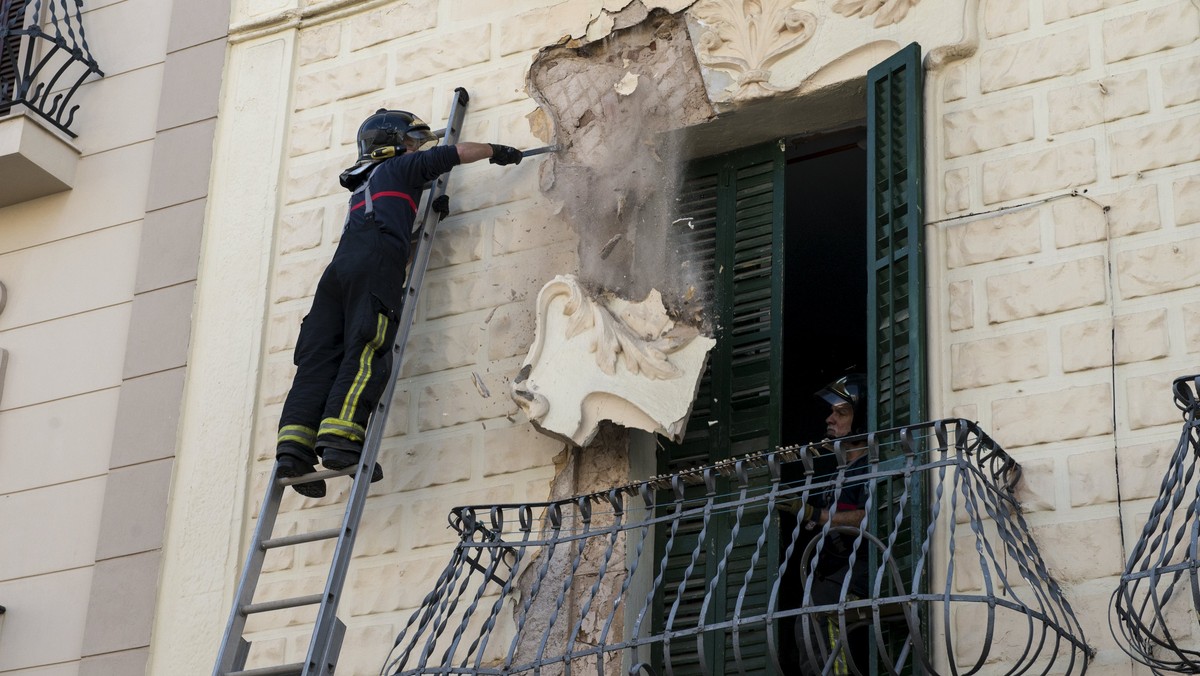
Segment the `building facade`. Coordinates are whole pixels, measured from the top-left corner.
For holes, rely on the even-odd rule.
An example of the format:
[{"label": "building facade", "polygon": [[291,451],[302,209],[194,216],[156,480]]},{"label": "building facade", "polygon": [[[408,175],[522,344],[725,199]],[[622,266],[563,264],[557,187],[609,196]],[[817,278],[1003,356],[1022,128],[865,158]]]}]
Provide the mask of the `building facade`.
[{"label": "building facade", "polygon": [[[73,140],[78,156],[69,189],[0,207],[0,388],[0,539],[18,543],[0,557],[0,674],[209,674],[273,459],[275,428],[293,371],[292,348],[318,278],[338,242],[347,203],[336,177],[354,161],[357,125],[378,107],[408,109],[439,128],[456,87],[471,94],[461,139],[557,149],[508,168],[478,163],[450,173],[451,215],[440,225],[380,454],[386,478],[371,490],[341,611],[348,627],[338,673],[378,674],[396,638],[437,580],[460,537],[445,521],[454,506],[534,503],[603,491],[684,467],[817,440],[823,428],[810,393],[850,369],[872,376],[871,420],[880,429],[946,418],[977,422],[1022,468],[1016,492],[1030,534],[1093,651],[1088,673],[1150,673],[1124,653],[1109,630],[1109,601],[1180,436],[1171,381],[1195,372],[1200,333],[1200,144],[1200,10],[1190,1],[955,0],[723,1],[235,0],[231,3],[84,2],[82,21],[103,74],[81,86]],[[587,376],[538,376],[545,409],[592,406],[591,418],[627,421],[571,434],[522,397],[544,354],[576,354],[551,314],[553,281],[568,274],[586,296],[641,300],[658,290],[673,320],[716,339],[688,422],[648,414],[645,374],[622,361],[604,398],[580,385]],[[311,544],[268,557],[260,593],[274,599],[320,591],[331,545]],[[312,612],[294,609],[251,620],[252,666],[302,661]],[[956,610],[942,632],[988,637],[986,669],[1001,673],[1021,652],[1025,634]],[[346,485],[334,482],[326,499],[286,495],[277,533],[298,533],[337,525]],[[749,194],[764,194],[762,288],[743,290],[744,246],[725,224],[756,221]],[[979,647],[933,642],[934,662],[972,664]],[[762,340],[746,349],[738,307],[751,307]],[[678,257],[670,243],[694,236],[710,258]],[[677,447],[654,438],[671,422],[688,430]],[[604,347],[575,356],[581,375]],[[1178,626],[1196,633],[1194,609]],[[645,348],[633,339],[610,356]]]},{"label": "building facade", "polygon": [[191,318],[229,20],[228,3],[123,2],[52,3],[36,0],[4,2],[0,84],[2,156],[0,160],[0,279],[0,412],[1,538],[0,590],[0,672],[8,674],[142,674],[149,651],[191,329]]}]

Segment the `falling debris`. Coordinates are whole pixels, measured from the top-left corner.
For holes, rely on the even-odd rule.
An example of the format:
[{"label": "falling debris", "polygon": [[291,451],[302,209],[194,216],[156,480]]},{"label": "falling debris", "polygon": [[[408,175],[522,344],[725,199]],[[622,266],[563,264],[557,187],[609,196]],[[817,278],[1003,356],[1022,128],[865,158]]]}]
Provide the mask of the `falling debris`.
[{"label": "falling debris", "polygon": [[605,244],[600,253],[601,259],[606,259],[619,242],[623,239],[623,233],[617,233]]},{"label": "falling debris", "polygon": [[473,383],[483,398],[490,398],[490,392],[478,374],[474,372],[472,372]]},{"label": "falling debris", "polygon": [[623,78],[619,82],[614,85],[614,90],[619,94],[623,96],[627,96],[633,93],[637,88],[639,81],[638,75],[632,72],[627,72]]}]

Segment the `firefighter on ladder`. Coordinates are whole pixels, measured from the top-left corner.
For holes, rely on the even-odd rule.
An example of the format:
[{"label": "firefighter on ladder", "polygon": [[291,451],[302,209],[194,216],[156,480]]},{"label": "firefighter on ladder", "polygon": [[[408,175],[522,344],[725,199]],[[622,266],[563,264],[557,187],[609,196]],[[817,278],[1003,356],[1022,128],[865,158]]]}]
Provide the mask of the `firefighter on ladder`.
[{"label": "firefighter on ladder", "polygon": [[[496,165],[519,164],[523,153],[510,146],[468,142],[430,147],[438,139],[426,123],[407,111],[379,109],[362,123],[357,133],[358,161],[339,176],[341,185],[352,192],[340,243],[319,281],[309,313],[303,320],[293,356],[297,371],[281,413],[277,441],[278,476],[294,477],[313,472],[318,459],[326,469],[341,469],[358,464],[369,415],[385,389],[404,290],[404,273],[410,254],[410,239],[423,186],[457,165],[488,159]],[[298,493],[315,499],[327,493],[323,480],[292,485]],[[443,218],[450,210],[445,196],[431,206]],[[376,463],[370,481],[382,479],[382,469]]]}]

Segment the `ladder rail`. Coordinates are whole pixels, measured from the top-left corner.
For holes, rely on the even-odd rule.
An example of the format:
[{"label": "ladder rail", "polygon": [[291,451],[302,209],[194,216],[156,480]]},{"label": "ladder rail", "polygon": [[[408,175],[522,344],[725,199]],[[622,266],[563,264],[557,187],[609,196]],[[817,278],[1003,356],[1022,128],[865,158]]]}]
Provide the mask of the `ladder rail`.
[{"label": "ladder rail", "polygon": [[248,617],[241,609],[251,604],[266,555],[267,550],[259,546],[272,532],[277,518],[284,488],[278,481],[276,464],[272,470],[266,494],[260,508],[252,542],[246,557],[214,671],[214,676],[220,676],[240,669],[245,665],[237,663],[246,659],[245,650],[232,638],[242,639]]},{"label": "ladder rail", "polygon": [[[432,209],[433,201],[445,194],[449,176],[448,172],[438,177],[427,196],[416,233],[419,238],[406,282],[405,294],[398,327],[392,348],[392,361],[387,385],[368,424],[364,444],[342,527],[342,534],[335,547],[329,575],[310,644],[304,676],[331,676],[340,646],[331,645],[335,633],[336,613],[369,489],[369,480],[374,468],[401,367],[404,351],[415,316],[419,292],[431,253],[433,235],[440,219]],[[454,99],[443,140],[447,146],[457,143],[469,96],[464,88],[455,89]]]}]

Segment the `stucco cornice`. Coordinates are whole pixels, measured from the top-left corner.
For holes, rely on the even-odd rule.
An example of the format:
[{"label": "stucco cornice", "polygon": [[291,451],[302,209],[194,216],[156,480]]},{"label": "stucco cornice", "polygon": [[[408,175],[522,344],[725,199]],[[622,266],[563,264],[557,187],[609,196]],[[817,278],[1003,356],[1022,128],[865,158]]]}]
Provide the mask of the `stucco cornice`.
[{"label": "stucco cornice", "polygon": [[349,15],[362,13],[385,5],[392,4],[393,0],[331,0],[316,5],[282,10],[266,14],[232,25],[229,32],[229,43],[239,43],[286,31],[298,29],[337,20]]}]

